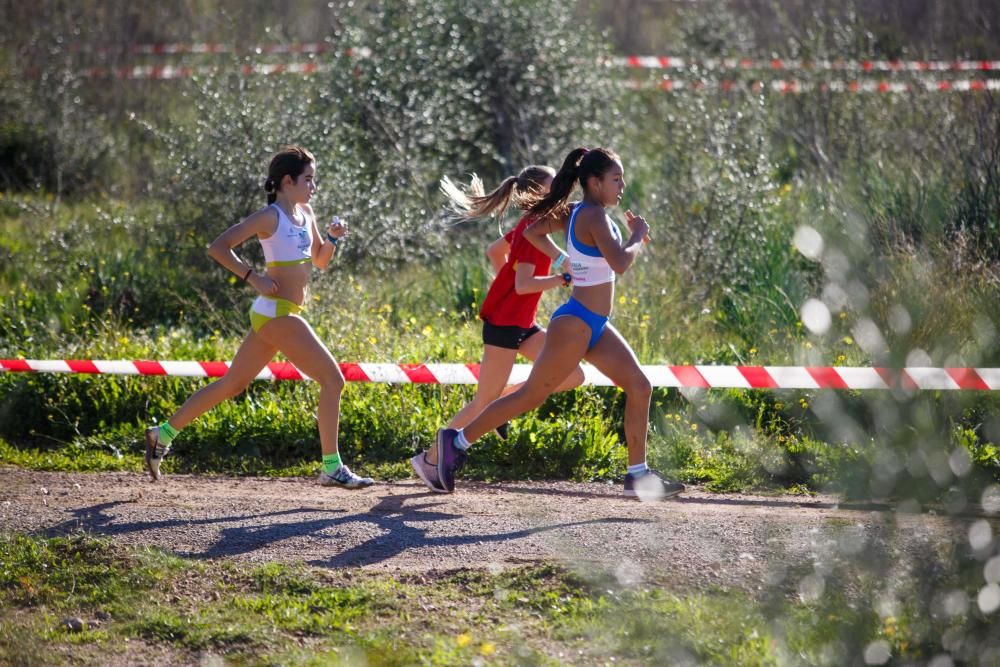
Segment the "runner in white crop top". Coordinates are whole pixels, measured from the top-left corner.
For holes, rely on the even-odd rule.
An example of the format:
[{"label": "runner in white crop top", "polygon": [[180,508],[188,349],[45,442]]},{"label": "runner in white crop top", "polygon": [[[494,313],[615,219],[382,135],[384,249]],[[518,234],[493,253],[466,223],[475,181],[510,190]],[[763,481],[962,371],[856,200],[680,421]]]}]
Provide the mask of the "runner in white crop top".
[{"label": "runner in white crop top", "polygon": [[276,211],[278,224],[273,234],[266,238],[259,237],[267,266],[286,266],[310,262],[312,258],[312,232],[313,222],[311,218],[303,212],[304,224],[300,226],[291,221],[279,205],[275,202],[269,206]]},{"label": "runner in white crop top", "polygon": [[[354,474],[341,458],[338,444],[341,396],[345,380],[335,358],[301,314],[307,299],[311,268],[326,269],[347,232],[347,225],[335,218],[322,234],[309,203],[316,192],[316,161],[312,153],[298,146],[287,146],[272,157],[264,187],[269,204],[227,229],[209,245],[208,255],[258,293],[250,312],[250,329],[222,378],[199,389],[166,421],[145,430],[146,467],[153,482],[161,477],[160,465],[180,430],[221,402],[241,394],[279,351],[303,374],[319,384],[317,416],[322,461],[318,484],[352,489],[370,486],[375,480]],[[234,248],[255,237],[261,244],[268,268],[261,274],[234,253]]]},{"label": "runner in white crop top", "polygon": [[[575,220],[579,211],[588,206],[587,202],[579,202],[574,205],[568,222],[567,233],[567,254],[574,286],[593,286],[615,281],[615,273],[597,247],[585,244],[578,240],[575,233]],[[606,220],[616,241],[621,243],[621,235],[617,226],[605,215]]]}]

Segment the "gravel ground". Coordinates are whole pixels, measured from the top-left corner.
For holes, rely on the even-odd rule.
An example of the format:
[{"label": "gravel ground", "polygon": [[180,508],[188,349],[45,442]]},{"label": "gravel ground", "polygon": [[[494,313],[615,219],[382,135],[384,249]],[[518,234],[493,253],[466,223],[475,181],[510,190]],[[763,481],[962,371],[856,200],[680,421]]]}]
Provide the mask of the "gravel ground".
[{"label": "gravel ground", "polygon": [[840,554],[849,557],[873,547],[901,560],[932,545],[965,538],[976,511],[957,517],[901,511],[889,504],[842,505],[832,496],[765,496],[709,493],[694,487],[678,498],[654,503],[623,498],[617,485],[560,482],[462,483],[454,495],[431,494],[416,480],[380,484],[360,491],[321,488],[313,480],[177,475],[152,483],[142,475],[114,473],[76,474],[33,472],[5,466],[0,469],[0,531],[55,535],[84,530],[130,546],[152,545],[188,558],[302,562],[318,567],[405,571],[500,568],[548,561],[615,576],[623,585],[656,579],[682,588],[712,585],[753,590],[780,579],[788,570]]}]

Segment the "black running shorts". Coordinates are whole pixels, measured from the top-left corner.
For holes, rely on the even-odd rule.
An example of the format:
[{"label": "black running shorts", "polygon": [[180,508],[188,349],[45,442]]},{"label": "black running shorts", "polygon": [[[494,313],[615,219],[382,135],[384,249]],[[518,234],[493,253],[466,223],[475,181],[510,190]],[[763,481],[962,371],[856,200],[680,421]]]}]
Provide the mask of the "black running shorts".
[{"label": "black running shorts", "polygon": [[497,326],[485,321],[484,320],[482,337],[485,344],[503,348],[515,350],[519,349],[522,343],[530,337],[541,330],[539,326],[535,325],[529,328],[525,328],[517,326]]}]

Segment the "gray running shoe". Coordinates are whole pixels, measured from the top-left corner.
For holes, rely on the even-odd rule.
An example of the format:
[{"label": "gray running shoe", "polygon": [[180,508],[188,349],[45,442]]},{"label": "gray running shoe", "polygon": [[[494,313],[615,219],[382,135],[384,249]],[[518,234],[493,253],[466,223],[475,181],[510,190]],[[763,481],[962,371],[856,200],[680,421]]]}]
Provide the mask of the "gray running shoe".
[{"label": "gray running shoe", "polygon": [[436,464],[429,463],[426,459],[426,452],[420,452],[409,460],[416,474],[425,484],[431,491],[438,493],[448,493],[440,484]]},{"label": "gray running shoe", "polygon": [[157,426],[145,429],[145,464],[153,482],[158,481],[161,477],[160,466],[163,459],[170,450],[170,446],[165,444],[160,441],[159,434],[160,428]]},{"label": "gray running shoe", "polygon": [[342,464],[332,475],[321,471],[317,482],[322,486],[332,486],[350,489],[366,488],[374,484],[374,480],[369,477],[362,477],[357,475],[350,470],[347,465]]},{"label": "gray running shoe", "polygon": [[646,501],[660,500],[677,496],[685,490],[685,486],[681,483],[667,479],[662,474],[650,468],[646,473],[636,476],[630,473],[625,476],[623,495],[630,497],[637,497],[641,500]]}]

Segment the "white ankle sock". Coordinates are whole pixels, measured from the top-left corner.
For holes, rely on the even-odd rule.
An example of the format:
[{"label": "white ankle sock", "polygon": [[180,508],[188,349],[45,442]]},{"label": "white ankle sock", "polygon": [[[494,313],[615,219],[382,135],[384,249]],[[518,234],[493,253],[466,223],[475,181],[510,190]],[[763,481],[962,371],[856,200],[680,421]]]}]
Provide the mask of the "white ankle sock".
[{"label": "white ankle sock", "polygon": [[638,464],[632,465],[627,467],[627,472],[635,477],[638,477],[648,472],[649,468],[646,462],[644,461]]},{"label": "white ankle sock", "polygon": [[468,449],[472,445],[466,438],[464,434],[464,429],[459,429],[456,437],[454,443],[457,448],[464,451]]}]

